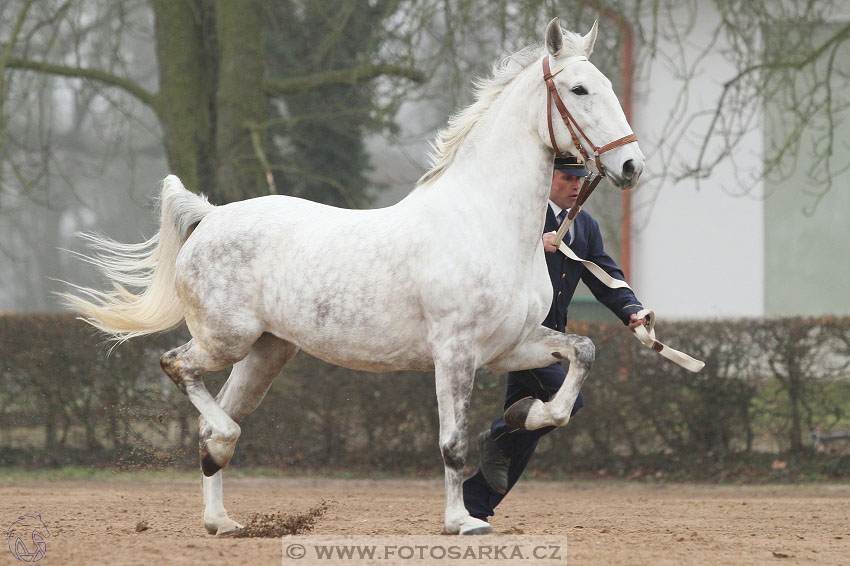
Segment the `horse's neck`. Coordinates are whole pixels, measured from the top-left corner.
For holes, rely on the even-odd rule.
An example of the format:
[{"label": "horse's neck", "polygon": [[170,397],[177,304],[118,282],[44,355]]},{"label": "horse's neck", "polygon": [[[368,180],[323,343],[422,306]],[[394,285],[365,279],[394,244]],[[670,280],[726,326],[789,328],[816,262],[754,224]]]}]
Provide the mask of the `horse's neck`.
[{"label": "horse's neck", "polygon": [[536,131],[538,115],[546,101],[541,95],[546,89],[542,87],[536,91],[529,77],[518,77],[508,92],[503,93],[472,131],[455,160],[440,179],[448,192],[468,206],[475,206],[476,212],[488,218],[490,223],[498,223],[498,232],[508,238],[516,238],[518,245],[531,248],[539,244],[545,216],[545,209],[551,183],[551,150],[542,144]]}]

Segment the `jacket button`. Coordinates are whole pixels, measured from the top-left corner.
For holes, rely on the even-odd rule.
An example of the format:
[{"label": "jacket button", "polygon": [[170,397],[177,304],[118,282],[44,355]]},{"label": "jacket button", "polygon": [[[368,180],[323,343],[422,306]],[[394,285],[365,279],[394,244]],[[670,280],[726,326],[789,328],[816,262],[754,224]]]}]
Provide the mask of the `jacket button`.
[{"label": "jacket button", "polygon": [[562,279],[565,278],[565,274],[563,272],[562,275]]},{"label": "jacket button", "polygon": [[558,295],[559,297],[562,293],[560,290],[558,293]]}]

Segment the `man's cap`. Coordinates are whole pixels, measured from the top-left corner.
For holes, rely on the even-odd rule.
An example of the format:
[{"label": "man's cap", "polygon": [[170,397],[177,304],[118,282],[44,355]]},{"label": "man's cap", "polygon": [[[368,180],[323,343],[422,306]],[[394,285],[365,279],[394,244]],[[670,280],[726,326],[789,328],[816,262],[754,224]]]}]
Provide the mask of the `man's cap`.
[{"label": "man's cap", "polygon": [[586,168],[583,160],[570,154],[566,154],[561,156],[556,156],[554,160],[554,169],[578,177],[584,177],[589,175],[589,172]]}]

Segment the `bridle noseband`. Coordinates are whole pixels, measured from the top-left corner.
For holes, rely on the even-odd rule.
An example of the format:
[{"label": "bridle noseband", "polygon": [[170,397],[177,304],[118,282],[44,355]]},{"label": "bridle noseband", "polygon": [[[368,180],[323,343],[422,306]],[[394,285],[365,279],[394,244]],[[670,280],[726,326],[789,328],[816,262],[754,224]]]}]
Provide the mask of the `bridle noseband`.
[{"label": "bridle noseband", "polygon": [[637,141],[636,135],[632,133],[600,147],[596,146],[583,131],[562,100],[557,91],[553,78],[568,65],[573,62],[588,59],[582,56],[576,57],[557,68],[554,73],[550,71],[549,55],[543,57],[543,79],[547,86],[549,93],[547,97],[547,120],[551,143],[557,155],[563,155],[556,142],[553,128],[551,107],[553,101],[570,133],[575,146],[581,153],[585,161],[589,161],[590,156],[576,133],[576,129],[592,151],[594,160],[600,176],[605,176],[605,172],[600,159],[601,154],[620,146]]}]

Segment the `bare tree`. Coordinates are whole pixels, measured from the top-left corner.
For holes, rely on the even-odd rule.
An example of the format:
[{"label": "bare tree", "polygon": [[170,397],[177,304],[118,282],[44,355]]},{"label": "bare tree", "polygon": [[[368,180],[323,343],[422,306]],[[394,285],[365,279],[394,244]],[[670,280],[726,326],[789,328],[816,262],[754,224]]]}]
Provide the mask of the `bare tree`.
[{"label": "bare tree", "polygon": [[[267,3],[260,0],[150,0],[121,0],[117,2],[28,0],[8,3],[4,10],[16,24],[11,34],[3,39],[3,58],[0,63],[5,82],[10,83],[23,73],[80,80],[96,90],[98,100],[114,104],[116,110],[131,116],[143,108],[153,113],[159,126],[169,164],[189,187],[202,188],[215,201],[221,202],[269,193],[268,179],[263,164],[266,136],[252,136],[252,131],[267,120],[270,99],[331,85],[352,84],[392,74],[417,81],[422,76],[404,61],[393,64],[382,61],[379,53],[369,53],[354,67],[342,69],[312,69],[306,74],[286,80],[270,79],[266,74],[265,28]],[[156,49],[157,73],[155,80],[138,74],[131,42],[135,34],[141,34]],[[12,161],[7,161],[12,172],[20,172],[18,182],[32,187],[44,178],[44,164],[49,162],[49,147],[45,147],[40,169],[27,175]],[[3,101],[15,100],[11,89],[0,82]],[[298,18],[299,5],[292,5],[292,18]],[[45,119],[35,121],[41,127]]]},{"label": "bare tree", "polygon": [[[364,37],[364,48],[345,65],[301,67],[283,77],[267,74],[269,45],[292,40],[270,30],[268,14],[280,4],[262,1],[160,0],[11,0],[0,5],[0,100],[0,218],[3,254],[12,260],[0,268],[14,308],[45,309],[52,306],[47,297],[52,285],[45,275],[56,276],[63,261],[55,248],[69,246],[68,236],[76,229],[95,227],[116,236],[137,239],[146,225],[141,217],[150,191],[150,172],[143,189],[135,190],[120,172],[167,157],[167,168],[181,176],[187,186],[204,192],[218,203],[274,192],[269,157],[282,144],[279,132],[272,131],[271,109],[287,105],[286,97],[324,90],[359,88],[386,80],[396,91],[364,100],[366,114],[390,107],[423,77],[412,58],[403,58],[405,37],[393,29],[406,2],[382,2],[371,31],[376,48]],[[340,38],[324,34],[333,21],[320,21],[306,34],[309,42],[332,44]],[[98,193],[87,188],[104,184],[100,178],[108,168],[121,184]],[[297,21],[310,3],[292,2],[289,16]],[[127,221],[128,196],[137,213]],[[344,3],[359,10],[375,3]],[[358,128],[353,136],[357,142],[366,132]],[[302,170],[303,175],[317,175],[316,171]],[[293,192],[285,184],[279,192]],[[156,165],[158,178],[164,166]],[[357,166],[367,167],[366,157]],[[316,145],[330,136],[318,137]]]},{"label": "bare tree", "polygon": [[[673,3],[662,0],[619,1],[619,11],[631,15],[639,37],[641,57],[639,64],[645,74],[650,62],[663,60],[682,83],[651,157],[659,176],[676,182],[687,179],[705,180],[719,165],[732,162],[740,173],[737,186],[725,187],[731,194],[749,194],[757,182],[783,179],[798,167],[810,172],[805,195],[805,208],[810,214],[833,185],[836,175],[846,170],[847,146],[837,131],[837,125],[847,119],[848,68],[846,58],[850,34],[844,3],[837,0],[782,0],[774,2],[752,2],[745,0],[687,0]],[[722,86],[720,97],[700,108],[689,107],[687,97],[709,58],[722,60],[732,70],[715,78]],[[754,168],[751,155],[740,151],[746,135],[763,127],[765,118],[778,129],[765,139],[764,154]],[[698,27],[712,21],[718,17],[707,34],[711,39],[701,45],[690,39]],[[694,157],[683,159],[681,150],[684,144],[695,148]],[[642,74],[640,80],[651,81],[652,77]]]}]

